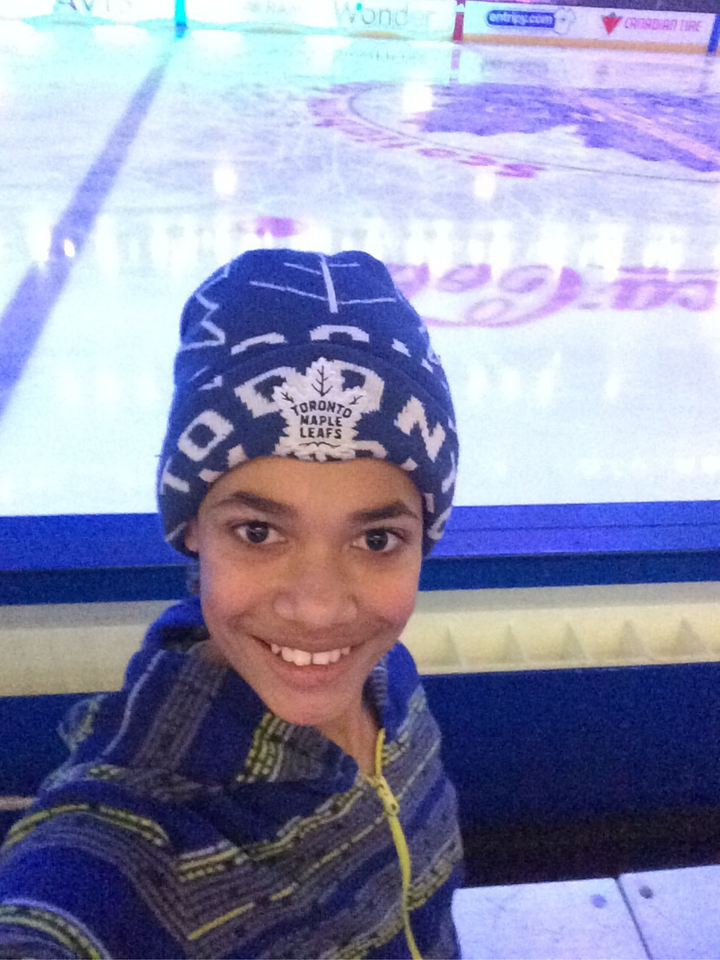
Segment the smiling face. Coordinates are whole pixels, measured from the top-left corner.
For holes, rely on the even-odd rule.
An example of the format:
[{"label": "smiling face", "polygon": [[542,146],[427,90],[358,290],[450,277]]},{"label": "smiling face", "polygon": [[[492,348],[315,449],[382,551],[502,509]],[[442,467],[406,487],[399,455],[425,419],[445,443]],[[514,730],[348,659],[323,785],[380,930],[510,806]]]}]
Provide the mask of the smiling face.
[{"label": "smiling face", "polygon": [[233,668],[249,683],[273,712],[291,723],[315,725],[326,733],[357,724],[362,713],[362,687],[371,670],[399,637],[414,607],[422,555],[422,504],[415,486],[400,468],[378,460],[367,459],[328,464],[273,457],[252,460],[221,477],[210,489],[187,533],[186,545],[200,556],[201,605],[210,636],[206,654]]}]

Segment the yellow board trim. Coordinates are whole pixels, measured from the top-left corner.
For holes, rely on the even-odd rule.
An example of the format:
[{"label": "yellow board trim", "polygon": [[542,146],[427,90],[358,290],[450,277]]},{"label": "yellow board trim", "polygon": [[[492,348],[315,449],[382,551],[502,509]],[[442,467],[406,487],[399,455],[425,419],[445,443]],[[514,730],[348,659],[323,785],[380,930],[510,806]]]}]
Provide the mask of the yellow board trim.
[{"label": "yellow board trim", "polygon": [[466,34],[462,42],[470,42],[506,45],[562,47],[608,49],[624,49],[665,53],[693,53],[706,54],[707,46],[703,44],[653,42],[594,39],[567,38],[501,34]]}]

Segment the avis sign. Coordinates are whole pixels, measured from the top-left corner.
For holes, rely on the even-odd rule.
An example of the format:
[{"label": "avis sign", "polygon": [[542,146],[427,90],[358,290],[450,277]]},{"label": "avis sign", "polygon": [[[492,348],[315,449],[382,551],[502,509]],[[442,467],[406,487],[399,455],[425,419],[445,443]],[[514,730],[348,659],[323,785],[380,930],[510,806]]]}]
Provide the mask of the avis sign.
[{"label": "avis sign", "polygon": [[60,20],[94,19],[121,23],[131,23],[159,19],[171,19],[174,15],[174,0],[55,0],[53,10],[54,18]]}]

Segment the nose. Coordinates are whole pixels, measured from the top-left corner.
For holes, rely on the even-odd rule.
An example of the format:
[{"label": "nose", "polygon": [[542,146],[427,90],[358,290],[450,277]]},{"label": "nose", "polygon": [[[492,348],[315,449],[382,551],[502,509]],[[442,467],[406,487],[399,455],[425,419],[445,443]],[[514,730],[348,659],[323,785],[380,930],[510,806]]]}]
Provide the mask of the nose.
[{"label": "nose", "polygon": [[357,616],[358,606],[349,576],[341,559],[329,550],[312,548],[298,552],[289,560],[274,597],[274,612],[282,619],[293,622],[300,628],[311,630],[329,630],[351,624]]}]

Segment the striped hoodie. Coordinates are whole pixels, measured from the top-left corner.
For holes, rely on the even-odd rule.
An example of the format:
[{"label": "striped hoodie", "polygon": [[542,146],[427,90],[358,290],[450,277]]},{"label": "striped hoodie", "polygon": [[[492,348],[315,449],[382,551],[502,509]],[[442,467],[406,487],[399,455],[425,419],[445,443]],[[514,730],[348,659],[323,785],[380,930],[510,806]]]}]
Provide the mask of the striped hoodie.
[{"label": "striped hoodie", "polygon": [[197,597],[172,606],[149,630],[140,651],[130,661],[123,690],[82,701],[68,715],[60,731],[71,750],[68,761],[46,780],[33,807],[11,830],[0,853],[0,957],[237,958],[446,958],[460,956],[451,914],[451,896],[461,879],[461,848],[455,794],[440,764],[440,733],[428,709],[411,655],[398,643],[368,677],[366,691],[383,725],[375,777],[361,776],[353,759],[312,727],[290,724],[270,712],[252,689],[236,672],[187,653],[206,633]]}]

